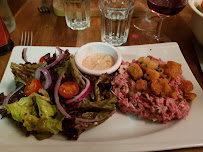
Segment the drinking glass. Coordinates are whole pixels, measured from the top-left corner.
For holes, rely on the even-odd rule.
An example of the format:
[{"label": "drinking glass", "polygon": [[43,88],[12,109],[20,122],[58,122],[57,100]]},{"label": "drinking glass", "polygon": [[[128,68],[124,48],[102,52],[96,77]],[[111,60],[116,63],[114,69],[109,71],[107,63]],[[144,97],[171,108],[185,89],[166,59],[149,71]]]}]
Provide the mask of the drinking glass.
[{"label": "drinking glass", "polygon": [[16,27],[16,23],[12,13],[8,4],[7,0],[0,0],[0,17],[2,17],[5,24],[9,32],[10,33],[14,31]]},{"label": "drinking glass", "polygon": [[135,18],[133,20],[133,26],[139,30],[144,31],[155,31],[157,24],[157,15],[156,15],[150,11],[150,10],[147,5],[147,0],[136,0],[135,3],[135,10],[137,10],[137,12]]},{"label": "drinking glass", "polygon": [[87,28],[90,27],[90,0],[64,0],[64,5],[65,17],[67,26],[74,30],[82,30]]},{"label": "drinking glass", "polygon": [[170,17],[170,16],[178,14],[179,12],[183,10],[183,9],[186,5],[188,1],[189,0],[147,0],[147,3],[149,8],[153,13],[157,14],[160,18],[160,20],[158,22],[156,30],[156,34],[155,34],[154,38],[156,42],[167,42],[171,40],[169,38],[165,36],[161,36],[160,34],[163,21],[165,18],[166,17]]},{"label": "drinking glass", "polygon": [[134,0],[99,0],[99,6],[101,13],[101,40],[115,46],[119,46],[127,42],[131,20],[134,10]]}]

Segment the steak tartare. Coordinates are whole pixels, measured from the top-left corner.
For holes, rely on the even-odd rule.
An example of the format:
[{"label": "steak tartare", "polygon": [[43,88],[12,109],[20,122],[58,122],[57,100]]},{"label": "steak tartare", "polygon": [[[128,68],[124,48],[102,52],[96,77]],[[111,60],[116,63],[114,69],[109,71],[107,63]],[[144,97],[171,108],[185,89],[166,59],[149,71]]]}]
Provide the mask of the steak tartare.
[{"label": "steak tartare", "polygon": [[115,74],[114,80],[112,82],[113,88],[113,92],[119,99],[117,103],[118,106],[121,111],[126,114],[132,114],[137,115],[143,118],[147,118],[156,122],[165,123],[173,119],[179,119],[183,118],[187,116],[190,110],[190,106],[188,101],[193,100],[196,96],[196,94],[190,92],[193,90],[193,84],[189,81],[184,80],[181,76],[182,72],[181,68],[181,64],[172,61],[164,62],[160,59],[157,59],[151,56],[147,57],[142,57],[137,60],[132,60],[132,63],[122,61],[121,65],[118,70]]}]

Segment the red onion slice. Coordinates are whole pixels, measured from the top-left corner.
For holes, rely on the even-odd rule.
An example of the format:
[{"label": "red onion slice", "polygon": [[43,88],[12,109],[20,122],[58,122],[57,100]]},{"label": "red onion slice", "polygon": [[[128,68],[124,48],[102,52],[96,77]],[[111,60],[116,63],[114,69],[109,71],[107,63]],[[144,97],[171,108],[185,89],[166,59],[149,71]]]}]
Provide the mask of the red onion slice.
[{"label": "red onion slice", "polygon": [[26,54],[27,52],[27,48],[23,48],[22,55],[22,59],[27,63],[28,62]]},{"label": "red onion slice", "polygon": [[49,68],[54,66],[55,65],[61,60],[62,60],[65,55],[66,54],[62,53],[63,50],[58,47],[56,47],[59,52],[59,58],[57,59],[53,62],[47,66],[46,65],[46,69],[50,69]]},{"label": "red onion slice", "polygon": [[109,114],[102,118],[98,119],[86,119],[80,118],[76,118],[76,121],[81,121],[82,122],[89,123],[98,122],[104,120],[109,117],[113,115],[116,111],[115,109],[114,111],[113,111]]},{"label": "red onion slice", "polygon": [[114,94],[120,101],[121,99],[121,98],[115,94],[113,90],[111,90],[112,94]]},{"label": "red onion slice", "polygon": [[[59,88],[61,83],[62,78],[65,72],[64,70],[60,75],[57,81],[55,86],[54,93],[55,102],[59,110],[66,118],[70,119],[72,118],[64,109],[61,105],[59,100],[58,91]],[[85,122],[83,123],[89,123],[98,122],[104,120],[109,117],[113,115],[116,111],[115,109],[114,111],[113,111],[109,114],[102,118],[98,119],[89,119],[77,118],[76,116],[75,121]]]},{"label": "red onion slice", "polygon": [[65,50],[60,49],[57,45],[56,48],[59,52],[59,57],[63,52]]},{"label": "red onion slice", "polygon": [[39,80],[40,80],[41,72],[44,74],[46,81],[45,79],[45,83],[43,87],[45,90],[49,88],[51,86],[52,80],[50,74],[46,68],[44,67],[39,67],[35,72],[35,78]]},{"label": "red onion slice", "polygon": [[54,91],[54,96],[56,104],[60,112],[67,118],[71,119],[72,118],[64,109],[61,105],[59,100],[58,91],[59,88],[61,83],[62,78],[65,72],[64,70],[60,75],[56,83]]},{"label": "red onion slice", "polygon": [[86,86],[82,92],[81,90],[81,93],[73,98],[69,100],[66,100],[65,103],[67,104],[76,103],[82,100],[83,99],[91,92],[92,88],[90,82],[90,80],[86,78],[86,77],[81,74],[84,80],[85,78],[86,82]]},{"label": "red onion slice", "polygon": [[11,97],[12,96],[24,86],[25,85],[22,85],[20,86],[15,90],[14,91],[9,93],[4,100],[2,105],[7,105],[9,101],[9,100]]}]

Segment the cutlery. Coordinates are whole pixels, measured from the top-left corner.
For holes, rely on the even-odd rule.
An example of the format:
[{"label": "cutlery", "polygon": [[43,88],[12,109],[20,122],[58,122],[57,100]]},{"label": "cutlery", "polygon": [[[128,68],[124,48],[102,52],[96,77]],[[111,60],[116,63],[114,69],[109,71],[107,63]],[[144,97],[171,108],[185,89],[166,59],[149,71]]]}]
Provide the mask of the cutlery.
[{"label": "cutlery", "polygon": [[26,31],[24,32],[22,32],[20,44],[22,46],[32,46],[33,36],[33,32],[31,31],[27,31],[29,32]]},{"label": "cutlery", "polygon": [[50,9],[49,8],[46,4],[46,2],[47,1],[43,0],[41,2],[41,7],[38,8],[38,9],[40,13],[50,13]]}]

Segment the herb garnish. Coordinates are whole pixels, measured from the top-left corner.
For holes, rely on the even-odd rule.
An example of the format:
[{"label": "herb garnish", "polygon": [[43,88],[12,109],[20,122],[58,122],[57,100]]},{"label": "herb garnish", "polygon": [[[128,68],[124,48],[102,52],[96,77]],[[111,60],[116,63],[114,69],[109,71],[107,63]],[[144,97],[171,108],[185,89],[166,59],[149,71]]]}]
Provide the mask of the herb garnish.
[{"label": "herb garnish", "polygon": [[120,89],[124,89],[124,85],[122,85]]},{"label": "herb garnish", "polygon": [[131,97],[133,96],[133,92],[128,92],[128,96]]}]

